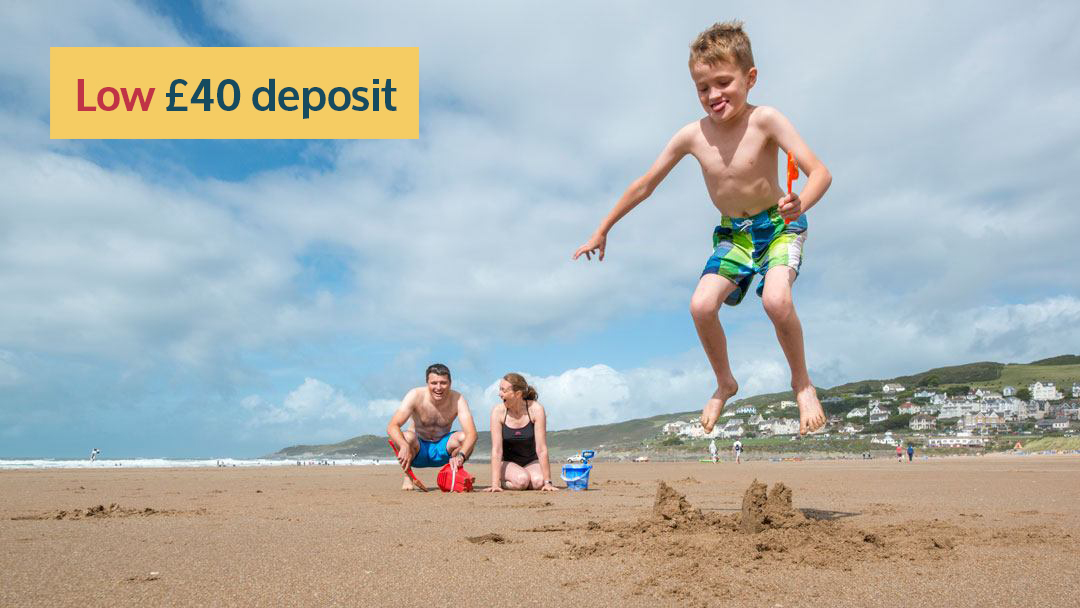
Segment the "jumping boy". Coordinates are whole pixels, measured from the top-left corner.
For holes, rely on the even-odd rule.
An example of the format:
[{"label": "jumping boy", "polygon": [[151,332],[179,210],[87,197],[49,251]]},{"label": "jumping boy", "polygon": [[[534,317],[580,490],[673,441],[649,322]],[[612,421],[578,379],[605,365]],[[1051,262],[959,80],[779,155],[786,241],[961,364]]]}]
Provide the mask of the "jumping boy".
[{"label": "jumping boy", "polygon": [[[764,275],[757,289],[791,369],[793,391],[800,411],[800,433],[813,432],[825,424],[826,418],[809,377],[805,361],[802,328],[793,305],[791,287],[798,274],[807,227],[805,213],[819,201],[831,183],[831,175],[784,116],[772,107],[750,105],[746,99],[757,78],[750,42],[740,22],[717,23],[699,35],[691,45],[689,68],[706,116],[678,130],[649,170],[630,185],[591,237],[572,255],[604,258],[607,234],[617,221],[648,197],[684,155],[691,154],[700,162],[709,196],[723,217],[713,233],[713,250],[691,299],[690,309],[699,337],[716,377],[717,387],[702,410],[701,422],[706,432],[711,431],[727,402],[739,389],[730,369],[725,334],[717,316],[722,303],[737,305],[749,290],[755,274]],[[808,179],[801,193],[784,194],[777,181],[777,158],[780,150],[792,153]]]}]

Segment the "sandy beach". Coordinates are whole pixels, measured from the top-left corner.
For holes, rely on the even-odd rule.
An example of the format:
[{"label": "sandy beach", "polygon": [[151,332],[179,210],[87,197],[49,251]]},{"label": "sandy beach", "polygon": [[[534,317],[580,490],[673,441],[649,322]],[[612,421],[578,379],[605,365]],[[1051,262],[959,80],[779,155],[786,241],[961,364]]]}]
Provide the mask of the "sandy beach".
[{"label": "sandy beach", "polygon": [[[801,462],[595,464],[589,492],[455,494],[400,492],[400,473],[391,466],[0,471],[0,606],[425,606],[429,605],[618,606],[1076,606],[1080,601],[1076,562],[1080,549],[1080,457],[1070,456],[989,456],[898,463],[891,459]],[[787,486],[796,512],[758,521],[758,533],[745,529],[745,492],[754,480]],[[486,485],[487,465],[479,463],[469,467]],[[671,485],[658,501],[659,480]],[[421,475],[434,486],[433,470]]]}]

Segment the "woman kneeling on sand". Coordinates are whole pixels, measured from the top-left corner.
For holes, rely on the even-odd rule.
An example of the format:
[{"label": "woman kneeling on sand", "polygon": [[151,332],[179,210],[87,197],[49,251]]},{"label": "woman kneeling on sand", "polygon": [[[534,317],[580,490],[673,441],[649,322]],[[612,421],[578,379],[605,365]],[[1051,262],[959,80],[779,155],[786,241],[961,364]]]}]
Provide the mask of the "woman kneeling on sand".
[{"label": "woman kneeling on sand", "polygon": [[491,463],[492,467],[492,485],[484,491],[498,492],[504,489],[553,491],[558,490],[551,481],[546,440],[546,413],[543,407],[537,400],[537,392],[519,373],[507,373],[499,383],[499,394],[502,402],[492,408],[490,424],[492,441]]}]

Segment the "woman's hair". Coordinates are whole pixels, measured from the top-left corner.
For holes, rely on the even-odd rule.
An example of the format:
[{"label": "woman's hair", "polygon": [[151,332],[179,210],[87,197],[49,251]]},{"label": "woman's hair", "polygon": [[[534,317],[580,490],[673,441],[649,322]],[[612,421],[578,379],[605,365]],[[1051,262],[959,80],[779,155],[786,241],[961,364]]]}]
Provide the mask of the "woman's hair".
[{"label": "woman's hair", "polygon": [[511,372],[505,375],[502,379],[509,382],[513,391],[521,391],[525,401],[536,401],[538,398],[538,394],[535,388],[528,384],[524,377],[520,374]]}]

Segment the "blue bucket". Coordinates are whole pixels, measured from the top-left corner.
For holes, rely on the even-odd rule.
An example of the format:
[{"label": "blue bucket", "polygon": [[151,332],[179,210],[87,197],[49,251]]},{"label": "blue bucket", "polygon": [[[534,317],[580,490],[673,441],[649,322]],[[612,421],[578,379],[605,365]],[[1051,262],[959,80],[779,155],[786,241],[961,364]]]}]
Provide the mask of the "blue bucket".
[{"label": "blue bucket", "polygon": [[592,468],[592,464],[567,464],[562,467],[561,479],[567,484],[568,489],[576,491],[581,490],[588,490],[589,475]]}]

